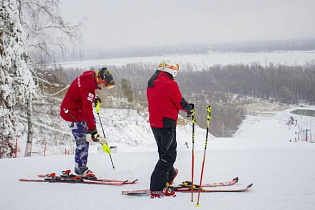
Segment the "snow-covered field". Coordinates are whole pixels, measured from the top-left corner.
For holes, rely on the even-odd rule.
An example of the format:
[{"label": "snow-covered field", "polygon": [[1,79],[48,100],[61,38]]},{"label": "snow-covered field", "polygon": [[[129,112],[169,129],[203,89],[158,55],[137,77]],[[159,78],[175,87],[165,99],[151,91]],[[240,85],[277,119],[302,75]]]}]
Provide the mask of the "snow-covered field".
[{"label": "snow-covered field", "polygon": [[[201,194],[199,209],[234,210],[298,209],[309,210],[314,209],[315,201],[315,170],[314,166],[315,154],[315,144],[304,141],[289,142],[297,137],[296,132],[307,128],[314,131],[315,118],[289,114],[292,108],[272,114],[255,116],[249,116],[243,123],[233,138],[217,138],[210,136],[206,155],[205,170],[203,179],[204,183],[225,181],[238,176],[240,182],[230,188],[242,187],[254,182],[253,186],[248,192],[240,193],[215,193]],[[111,154],[116,168],[112,168],[110,160],[107,154],[97,152],[96,146],[92,146],[88,164],[98,177],[117,179],[139,179],[137,184],[125,186],[96,186],[90,185],[50,183],[27,183],[19,182],[18,178],[36,178],[37,174],[53,172],[60,172],[66,169],[72,169],[74,165],[73,155],[63,156],[54,156],[8,159],[0,159],[1,172],[0,177],[0,197],[1,209],[11,210],[24,209],[28,210],[57,209],[148,209],[152,210],[169,209],[194,209],[198,194],[194,196],[195,202],[190,202],[190,194],[178,193],[175,198],[171,197],[156,199],[152,199],[148,197],[129,197],[121,194],[121,190],[144,189],[149,187],[149,178],[158,157],[153,137],[145,122],[146,118],[131,112],[134,117],[132,124],[122,119],[122,123],[127,124],[126,131],[122,130],[115,132],[115,128],[106,127],[109,139],[122,138],[121,142],[111,142],[118,146],[118,152]],[[176,182],[178,183],[184,180],[190,180],[191,174],[191,148],[186,148],[184,142],[191,143],[191,125],[178,126],[178,158],[175,166],[180,170]],[[195,164],[195,181],[199,182],[205,137],[205,130],[196,127]],[[287,125],[290,115],[297,119],[298,125]],[[138,137],[140,142],[123,143],[135,138],[127,138],[134,135]],[[311,139],[315,140],[314,136],[311,132]],[[120,110],[121,115],[127,114]]]},{"label": "snow-covered field", "polygon": [[146,57],[115,58],[109,59],[102,59],[86,60],[69,62],[61,63],[64,68],[83,68],[87,69],[94,66],[124,65],[128,63],[157,63],[166,58],[172,59],[176,61],[181,64],[190,63],[195,64],[201,68],[205,66],[206,67],[215,65],[246,64],[257,63],[264,66],[271,63],[275,64],[296,65],[303,65],[309,62],[315,62],[315,51],[276,51],[274,52],[267,52],[245,53],[213,53],[203,54],[181,55],[154,56]]}]

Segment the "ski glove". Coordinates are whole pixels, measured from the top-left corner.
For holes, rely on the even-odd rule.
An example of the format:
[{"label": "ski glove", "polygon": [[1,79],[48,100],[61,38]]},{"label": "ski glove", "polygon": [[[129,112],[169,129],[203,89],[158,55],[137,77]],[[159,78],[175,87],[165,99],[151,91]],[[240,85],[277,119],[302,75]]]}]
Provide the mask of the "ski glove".
[{"label": "ski glove", "polygon": [[100,136],[99,135],[98,141],[93,140],[91,134],[87,134],[86,137],[86,141],[90,143],[101,143],[103,145],[107,145],[107,140]]},{"label": "ski glove", "polygon": [[102,137],[98,134],[96,129],[94,129],[94,130],[89,133],[91,134],[87,134],[86,137],[86,141],[90,142],[88,143],[93,143],[98,142],[102,144],[103,146],[104,144],[107,145],[107,141],[106,139]]},{"label": "ski glove", "polygon": [[92,141],[95,142],[99,142],[100,135],[98,133],[96,128],[92,131],[90,131]]},{"label": "ski glove", "polygon": [[95,99],[94,100],[94,106],[96,107],[99,101],[100,104],[102,101],[100,97],[96,95]]},{"label": "ski glove", "polygon": [[192,104],[188,104],[192,107],[191,110],[187,111],[187,117],[191,117],[192,114],[194,110],[194,104],[190,103]]}]

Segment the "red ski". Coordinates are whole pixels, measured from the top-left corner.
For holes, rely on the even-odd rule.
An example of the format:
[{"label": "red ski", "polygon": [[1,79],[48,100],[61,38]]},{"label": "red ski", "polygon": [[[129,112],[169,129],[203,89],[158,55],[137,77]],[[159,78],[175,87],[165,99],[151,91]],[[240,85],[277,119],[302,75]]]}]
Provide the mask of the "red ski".
[{"label": "red ski", "polygon": [[57,179],[59,178],[53,179],[19,179],[19,181],[26,182],[40,182],[57,183],[62,183],[79,184],[87,184],[104,185],[111,185],[120,186],[126,184],[131,184],[127,182],[129,181],[123,181],[107,182],[99,181],[85,180],[80,177],[75,177],[72,179]]},{"label": "red ski", "polygon": [[[121,180],[109,179],[101,178],[97,178],[95,179],[83,179],[86,180],[92,181],[103,182],[123,182],[125,184],[133,184],[137,182],[138,180],[139,179],[131,180],[132,181],[126,180]],[[38,174],[40,175],[36,175],[41,178],[46,178],[47,176],[48,175]],[[55,177],[59,178],[63,178],[64,177],[58,176]]]},{"label": "red ski", "polygon": [[[235,178],[231,180],[226,182],[212,183],[206,184],[202,184],[202,187],[213,187],[226,186],[230,186],[236,184],[239,180],[238,176],[237,178],[236,176]],[[183,181],[182,184],[178,185],[175,185],[173,186],[174,188],[179,187],[191,187],[191,181]],[[199,185],[194,185],[194,188],[199,188]]]},{"label": "red ski", "polygon": [[[127,184],[132,184],[137,183],[135,182],[139,180],[138,179],[132,180],[133,181],[125,180],[118,180],[110,179],[98,178],[93,174],[87,175],[89,176],[82,178],[85,180],[93,181],[104,182],[111,182]],[[41,178],[52,179],[50,178],[59,179],[70,179],[70,180],[77,176],[73,174],[71,174],[71,170],[64,170],[66,171],[62,171],[62,173],[60,176],[56,176],[55,173],[46,174],[46,175],[42,174],[36,175]]]},{"label": "red ski", "polygon": [[37,176],[45,179],[19,179],[19,181],[28,182],[39,182],[60,183],[69,183],[73,184],[77,183],[82,184],[90,184],[109,185],[113,185],[117,186],[127,184],[132,184],[136,183],[137,179],[132,181],[124,180],[101,179],[97,179],[94,174],[91,174],[84,178],[75,175],[70,173],[71,172],[70,170],[62,171],[62,175],[58,176],[57,177],[55,173],[51,173],[46,175],[39,175]]},{"label": "red ski", "polygon": [[[244,188],[232,189],[206,189],[202,188],[201,191],[202,193],[221,192],[242,192],[246,191],[250,188],[251,188],[253,184],[250,184]],[[142,196],[149,196],[150,194],[150,190],[148,189],[144,189],[146,190],[138,190],[126,191],[122,191],[122,194],[125,195]],[[174,188],[173,191],[178,192],[187,193],[191,193],[191,188],[187,187],[185,188]],[[194,189],[193,191],[194,193],[198,193],[199,191],[199,189]]]}]

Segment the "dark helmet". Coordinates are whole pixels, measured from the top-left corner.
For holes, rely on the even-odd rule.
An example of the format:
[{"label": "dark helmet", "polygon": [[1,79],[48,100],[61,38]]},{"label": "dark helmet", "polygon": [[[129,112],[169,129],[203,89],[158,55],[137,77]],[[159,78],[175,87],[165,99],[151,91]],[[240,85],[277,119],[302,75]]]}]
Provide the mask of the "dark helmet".
[{"label": "dark helmet", "polygon": [[96,82],[97,84],[104,83],[106,87],[106,88],[110,89],[110,88],[114,87],[115,83],[113,79],[113,76],[111,72],[108,68],[104,67],[100,69],[96,72]]}]

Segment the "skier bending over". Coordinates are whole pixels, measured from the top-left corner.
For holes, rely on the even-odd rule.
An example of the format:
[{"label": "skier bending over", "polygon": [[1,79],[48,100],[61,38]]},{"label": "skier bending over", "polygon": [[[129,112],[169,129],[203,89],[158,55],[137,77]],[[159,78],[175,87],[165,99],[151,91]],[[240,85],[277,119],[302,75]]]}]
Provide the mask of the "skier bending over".
[{"label": "skier bending over", "polygon": [[[71,84],[64,98],[60,108],[60,115],[68,124],[76,141],[75,160],[75,173],[80,176],[84,177],[88,176],[95,176],[92,171],[88,169],[87,164],[89,142],[100,142],[105,145],[108,142],[98,134],[93,113],[93,109],[92,105],[94,103],[101,102],[101,100],[97,95],[95,98],[95,90],[98,89],[102,90],[105,86],[108,89],[114,87],[115,83],[113,79],[113,76],[110,70],[106,68],[103,68],[95,72],[91,70],[85,72],[74,80]],[[87,133],[91,134],[91,138],[86,138]]]},{"label": "skier bending over", "polygon": [[169,60],[164,60],[159,64],[158,69],[148,81],[147,94],[150,125],[158,147],[159,159],[151,176],[150,185],[150,193],[152,198],[167,196],[174,196],[175,192],[166,187],[167,183],[172,184],[178,172],[178,170],[173,167],[177,155],[176,128],[179,110],[186,111],[189,115],[194,108],[194,104],[188,104],[182,96],[178,86],[174,79],[179,69],[179,65],[173,61]]}]

